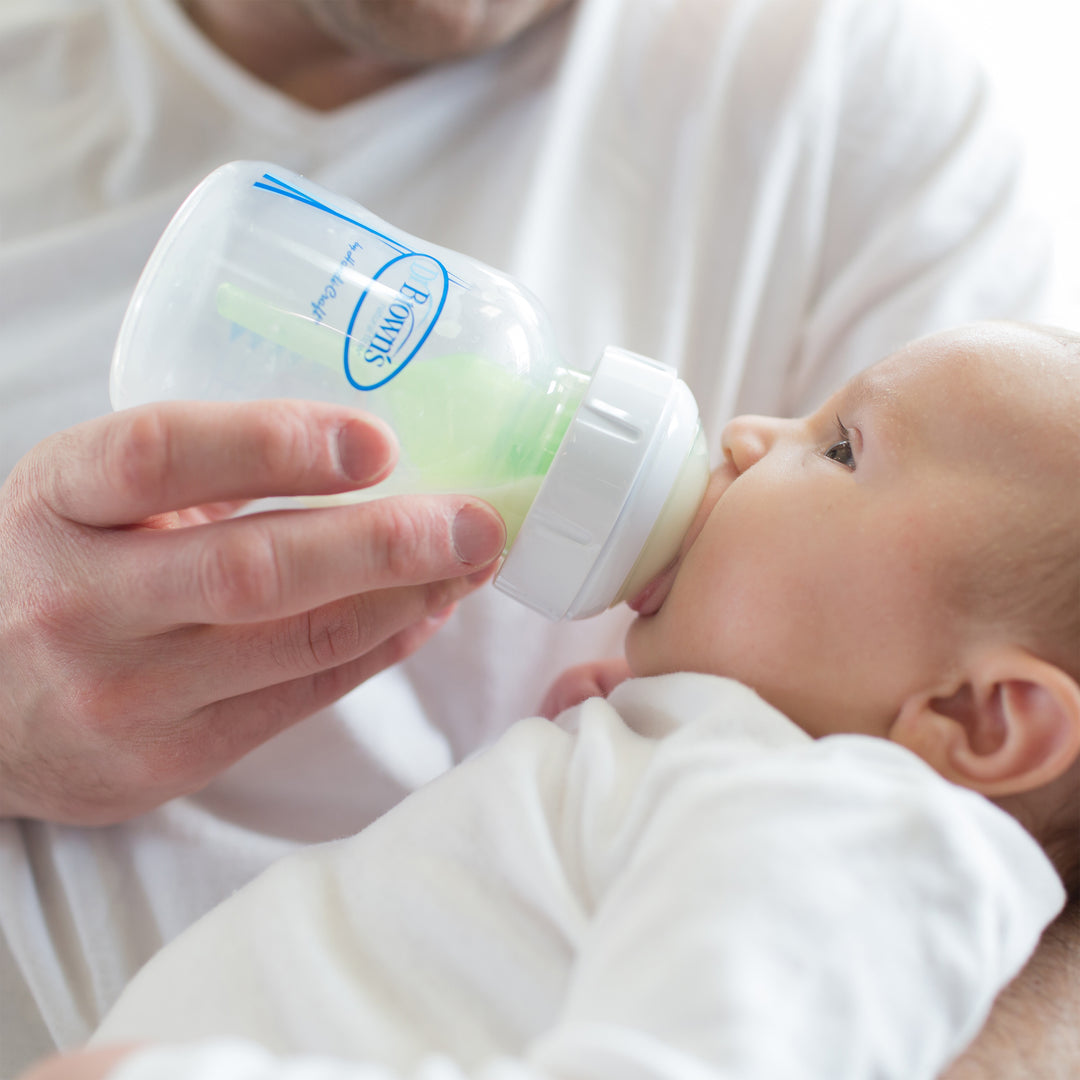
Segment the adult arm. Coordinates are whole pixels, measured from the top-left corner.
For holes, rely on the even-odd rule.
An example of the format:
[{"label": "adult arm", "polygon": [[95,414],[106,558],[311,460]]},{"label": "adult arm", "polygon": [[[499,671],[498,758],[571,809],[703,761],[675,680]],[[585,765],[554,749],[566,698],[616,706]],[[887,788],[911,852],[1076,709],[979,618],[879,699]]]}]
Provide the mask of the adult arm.
[{"label": "adult arm", "polygon": [[308,402],[200,403],[173,402],[105,416],[46,439],[17,464],[0,493],[0,813],[84,825],[119,821],[201,786],[246,752],[415,649],[438,627],[442,614],[475,585],[505,543],[502,522],[485,503],[466,497],[424,497],[229,517],[240,502],[264,496],[323,495],[368,485],[388,474],[396,456],[393,437],[380,423],[348,409]]},{"label": "adult arm", "polygon": [[1073,900],[1044,934],[1036,952],[1022,972],[1000,995],[985,1027],[967,1052],[944,1074],[942,1080],[1025,1080],[1036,1075],[1042,1080],[1071,1080],[1080,1074],[1080,900]]}]

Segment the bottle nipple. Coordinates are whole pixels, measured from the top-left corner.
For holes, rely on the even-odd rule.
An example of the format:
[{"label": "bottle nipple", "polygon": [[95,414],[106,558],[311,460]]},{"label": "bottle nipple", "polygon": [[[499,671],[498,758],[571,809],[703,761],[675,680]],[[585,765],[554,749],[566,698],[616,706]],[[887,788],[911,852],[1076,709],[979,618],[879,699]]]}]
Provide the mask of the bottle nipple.
[{"label": "bottle nipple", "polygon": [[494,584],[500,589],[551,619],[579,619],[600,613],[626,596],[638,582],[645,583],[674,558],[705,492],[709,471],[696,401],[673,368],[611,346],[604,353]]},{"label": "bottle nipple", "polygon": [[678,554],[684,536],[692,523],[703,498],[710,475],[708,453],[703,431],[699,425],[694,443],[635,565],[623,584],[613,603],[617,604],[634,597],[658,574],[666,568]]}]

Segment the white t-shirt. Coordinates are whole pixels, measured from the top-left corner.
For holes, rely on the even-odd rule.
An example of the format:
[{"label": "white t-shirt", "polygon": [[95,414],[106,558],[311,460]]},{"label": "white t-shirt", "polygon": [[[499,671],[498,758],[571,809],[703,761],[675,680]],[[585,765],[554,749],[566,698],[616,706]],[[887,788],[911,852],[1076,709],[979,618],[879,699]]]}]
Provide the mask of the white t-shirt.
[{"label": "white t-shirt", "polygon": [[[239,1036],[281,1055],[338,1057],[340,1074],[366,1079],[377,1064],[394,1076],[533,1078],[722,1077],[744,1080],[903,1080],[935,1076],[974,1038],[996,994],[1018,970],[1065,899],[1050,860],[1019,824],[984,798],[947,783],[910,752],[883,739],[841,734],[815,741],[743,685],[709,675],[677,674],[625,682],[607,700],[592,699],[551,723],[537,718],[516,723],[493,747],[429,784],[355,837],[288,856],[164,948],[129,985],[93,1041],[192,1041]],[[185,1049],[119,1069],[115,1080],[204,1080],[210,1050],[193,1063]],[[251,1066],[267,1078],[304,1070],[304,1064],[254,1058]]]},{"label": "white t-shirt", "polygon": [[[411,233],[481,259],[523,280],[549,310],[569,358],[586,367],[611,343],[676,364],[695,392],[714,449],[723,423],[736,411],[791,413],[812,406],[845,377],[914,335],[981,316],[1034,315],[1047,260],[1043,232],[1020,212],[1015,146],[995,124],[980,73],[918,12],[899,0],[581,0],[499,51],[433,69],[328,115],[303,108],[239,69],[199,35],[172,0],[23,0],[0,9],[0,469],[48,433],[107,410],[107,368],[116,331],[134,282],[156,238],[187,191],[214,166],[235,157],[277,161],[355,199]],[[0,1075],[54,1046],[83,1040],[139,964],[203,912],[295,845],[352,834],[418,784],[494,737],[510,718],[532,714],[553,674],[574,661],[618,652],[628,615],[622,610],[579,624],[553,625],[490,589],[466,602],[424,652],[251,755],[203,791],[124,825],[88,831],[30,822],[0,822]]]}]

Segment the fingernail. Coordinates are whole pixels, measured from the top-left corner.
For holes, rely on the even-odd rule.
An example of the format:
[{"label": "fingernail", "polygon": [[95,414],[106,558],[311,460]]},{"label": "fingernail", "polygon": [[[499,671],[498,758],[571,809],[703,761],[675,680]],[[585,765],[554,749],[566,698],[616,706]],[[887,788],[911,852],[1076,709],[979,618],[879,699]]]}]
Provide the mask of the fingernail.
[{"label": "fingernail", "polygon": [[347,421],[339,428],[337,442],[338,458],[342,472],[351,481],[358,484],[372,484],[384,478],[392,469],[396,461],[396,449],[391,431],[375,420],[362,421],[358,419]]},{"label": "fingernail", "polygon": [[502,550],[505,542],[505,527],[501,519],[494,511],[475,504],[467,504],[458,511],[452,526],[452,539],[456,554],[461,561],[469,565],[483,565],[497,557]]}]

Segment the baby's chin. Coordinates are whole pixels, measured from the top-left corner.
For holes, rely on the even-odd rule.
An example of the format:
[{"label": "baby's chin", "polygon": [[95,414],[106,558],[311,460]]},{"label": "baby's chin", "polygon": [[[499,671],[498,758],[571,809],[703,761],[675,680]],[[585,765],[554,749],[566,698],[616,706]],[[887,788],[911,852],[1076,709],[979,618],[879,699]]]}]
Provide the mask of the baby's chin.
[{"label": "baby's chin", "polygon": [[657,641],[662,639],[661,628],[658,624],[657,614],[637,616],[629,626],[624,643],[624,653],[632,677],[644,677],[669,673],[677,669],[665,663],[663,657],[656,647]]}]

